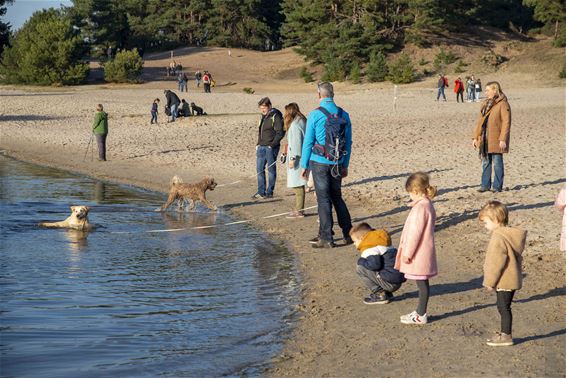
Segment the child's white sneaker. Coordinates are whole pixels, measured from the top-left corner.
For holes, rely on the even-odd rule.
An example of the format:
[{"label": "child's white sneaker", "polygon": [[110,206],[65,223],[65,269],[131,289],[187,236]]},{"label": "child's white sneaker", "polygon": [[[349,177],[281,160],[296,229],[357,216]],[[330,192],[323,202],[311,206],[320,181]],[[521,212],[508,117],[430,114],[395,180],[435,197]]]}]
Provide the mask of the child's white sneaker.
[{"label": "child's white sneaker", "polygon": [[426,324],[427,322],[427,316],[426,314],[422,315],[420,315],[415,311],[414,311],[409,314],[404,315],[400,317],[400,319],[401,323],[406,324],[415,324],[419,325]]}]

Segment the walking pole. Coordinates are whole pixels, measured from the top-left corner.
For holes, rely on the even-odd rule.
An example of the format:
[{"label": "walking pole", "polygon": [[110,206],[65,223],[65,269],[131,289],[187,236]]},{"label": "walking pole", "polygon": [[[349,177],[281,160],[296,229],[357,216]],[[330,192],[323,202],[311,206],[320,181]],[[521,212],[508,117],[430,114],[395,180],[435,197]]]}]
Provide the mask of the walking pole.
[{"label": "walking pole", "polygon": [[93,138],[93,134],[91,134],[87,147],[87,148],[85,152],[85,154],[83,158],[83,163],[86,159],[86,157],[88,153],[89,148],[91,144]]},{"label": "walking pole", "polygon": [[[92,143],[91,146],[91,162],[93,162],[94,147],[94,143]],[[94,138],[94,132],[92,135],[92,138]]]}]

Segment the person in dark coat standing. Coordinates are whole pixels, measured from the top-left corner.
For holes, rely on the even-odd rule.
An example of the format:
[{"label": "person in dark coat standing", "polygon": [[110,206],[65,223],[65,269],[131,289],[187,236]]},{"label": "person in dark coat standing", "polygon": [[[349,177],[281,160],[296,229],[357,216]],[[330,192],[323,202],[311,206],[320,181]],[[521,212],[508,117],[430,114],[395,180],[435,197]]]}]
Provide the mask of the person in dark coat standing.
[{"label": "person in dark coat standing", "polygon": [[[283,118],[282,114],[279,110],[272,107],[272,103],[268,97],[264,97],[259,101],[258,106],[261,113],[261,117],[259,122],[258,139],[256,147],[256,164],[258,183],[258,191],[251,198],[258,199],[269,198],[273,197],[276,179],[276,162],[280,147],[280,143],[285,134],[283,126]],[[267,165],[268,173],[268,185],[266,189],[265,169]]]}]

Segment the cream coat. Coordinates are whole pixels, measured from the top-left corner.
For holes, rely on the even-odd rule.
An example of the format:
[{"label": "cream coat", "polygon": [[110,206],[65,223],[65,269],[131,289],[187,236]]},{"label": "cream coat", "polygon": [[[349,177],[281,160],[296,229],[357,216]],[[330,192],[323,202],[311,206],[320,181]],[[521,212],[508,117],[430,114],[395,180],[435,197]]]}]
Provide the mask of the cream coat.
[{"label": "cream coat", "polygon": [[563,214],[562,224],[562,228],[560,242],[560,251],[566,251],[566,210],[565,212],[566,206],[566,186],[559,192],[559,194],[556,199],[555,205],[558,210]]}]

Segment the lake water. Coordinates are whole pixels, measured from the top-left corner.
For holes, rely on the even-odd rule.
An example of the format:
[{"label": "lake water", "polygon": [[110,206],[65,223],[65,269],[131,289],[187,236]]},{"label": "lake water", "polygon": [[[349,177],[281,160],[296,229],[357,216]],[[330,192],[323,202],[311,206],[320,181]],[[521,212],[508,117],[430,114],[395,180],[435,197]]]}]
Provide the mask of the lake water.
[{"label": "lake water", "polygon": [[[152,211],[166,199],[164,195],[125,186],[105,183],[65,172],[0,157],[1,178],[0,209],[0,375],[6,377],[119,377],[260,375],[272,357],[278,353],[291,328],[298,283],[293,256],[285,249],[267,240],[261,233],[243,225],[165,233],[149,233],[145,231],[227,223],[233,220],[223,213],[159,213]],[[63,220],[70,215],[69,205],[90,205],[89,222],[104,226],[88,233],[70,230],[39,228],[37,222]]]}]

